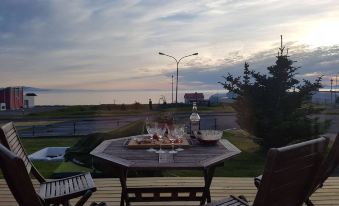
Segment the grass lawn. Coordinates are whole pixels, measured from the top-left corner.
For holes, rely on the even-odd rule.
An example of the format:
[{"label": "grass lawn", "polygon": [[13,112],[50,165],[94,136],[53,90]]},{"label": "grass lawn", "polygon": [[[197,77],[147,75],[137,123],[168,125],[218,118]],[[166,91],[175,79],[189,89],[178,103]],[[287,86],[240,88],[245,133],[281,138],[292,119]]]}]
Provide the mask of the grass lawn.
[{"label": "grass lawn", "polygon": [[[260,150],[260,147],[250,139],[246,133],[242,131],[228,131],[224,133],[224,138],[228,139],[231,143],[238,147],[242,152],[242,153],[235,157],[230,159],[226,160],[223,167],[217,168],[215,172],[215,176],[224,177],[253,177],[261,174],[265,163],[266,154]],[[172,171],[166,172],[165,176],[201,176],[203,172],[199,171]]]},{"label": "grass lawn", "polygon": [[27,153],[30,154],[45,147],[68,147],[73,145],[78,141],[80,137],[64,137],[60,138],[56,137],[51,138],[45,137],[47,138],[22,138],[21,140]]},{"label": "grass lawn", "polygon": [[[79,137],[76,138],[72,137],[67,138],[69,137],[63,138],[25,138],[21,139],[22,142],[27,153],[30,154],[45,147],[56,146],[64,147],[65,146],[71,146],[75,144],[79,139]],[[69,172],[80,171],[81,171],[79,166],[75,165],[72,163],[57,162],[45,161],[34,161],[34,165],[45,178],[49,177],[56,171],[68,172],[67,169],[69,169]],[[2,178],[1,171],[0,173],[0,178]],[[63,166],[65,165],[63,164],[67,165],[69,166]]]},{"label": "grass lawn", "polygon": [[[30,154],[45,147],[60,147],[71,146],[75,144],[79,139],[79,137],[76,138],[72,137],[66,138],[68,137],[64,138],[26,138],[22,139],[22,142],[28,154]],[[76,165],[72,163],[67,163],[59,161],[55,162],[49,161],[33,161],[34,165],[45,178],[49,178],[53,173],[58,172],[69,172],[80,171],[84,170],[83,168]]]},{"label": "grass lawn", "polygon": [[[245,132],[239,131],[228,131],[224,133],[224,138],[228,139],[231,142],[240,149],[241,149],[242,153],[234,158],[226,160],[223,167],[217,168],[215,176],[234,177],[252,177],[261,174],[265,161],[265,154],[260,150],[259,146],[252,141]],[[35,161],[34,164],[44,177],[48,178],[54,173],[77,172],[84,172],[91,171],[91,169],[79,166],[70,162],[57,162]],[[72,146],[80,139],[71,137],[69,138],[38,138],[22,139],[22,141],[26,150],[29,154],[47,146]],[[164,176],[200,176],[202,175],[201,171],[169,171],[164,173]]]}]

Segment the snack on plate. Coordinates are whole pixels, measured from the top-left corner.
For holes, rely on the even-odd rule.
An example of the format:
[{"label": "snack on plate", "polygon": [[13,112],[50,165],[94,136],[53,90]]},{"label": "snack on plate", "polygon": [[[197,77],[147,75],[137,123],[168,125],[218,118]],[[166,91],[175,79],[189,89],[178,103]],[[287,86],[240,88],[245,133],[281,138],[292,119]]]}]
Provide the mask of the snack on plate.
[{"label": "snack on plate", "polygon": [[223,132],[218,130],[201,130],[197,133],[197,137],[200,142],[207,144],[212,144],[216,143],[221,139]]}]

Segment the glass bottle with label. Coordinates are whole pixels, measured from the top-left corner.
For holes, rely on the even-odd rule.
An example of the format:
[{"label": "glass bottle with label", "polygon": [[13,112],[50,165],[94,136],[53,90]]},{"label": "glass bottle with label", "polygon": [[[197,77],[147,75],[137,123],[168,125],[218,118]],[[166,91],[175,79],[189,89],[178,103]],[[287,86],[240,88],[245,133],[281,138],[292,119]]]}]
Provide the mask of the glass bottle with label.
[{"label": "glass bottle with label", "polygon": [[193,102],[192,114],[190,116],[191,131],[190,132],[191,136],[195,136],[198,131],[199,131],[200,125],[200,117],[198,113],[197,108],[196,102]]}]

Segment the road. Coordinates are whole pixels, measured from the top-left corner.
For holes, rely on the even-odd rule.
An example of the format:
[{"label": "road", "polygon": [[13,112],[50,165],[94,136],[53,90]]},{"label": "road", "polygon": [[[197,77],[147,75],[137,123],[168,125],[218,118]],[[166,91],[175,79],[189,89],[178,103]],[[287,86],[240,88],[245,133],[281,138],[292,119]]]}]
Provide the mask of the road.
[{"label": "road", "polygon": [[[97,132],[106,132],[140,119],[146,119],[145,115],[134,115],[129,116],[105,117],[82,118],[72,119],[58,119],[58,121],[54,123],[44,125],[30,126],[18,126],[18,128],[22,137],[42,136],[62,136],[85,135]],[[239,127],[236,122],[236,118],[234,113],[201,113],[201,129],[216,129],[220,130],[233,129],[238,129]],[[320,120],[331,119],[332,121],[331,127],[329,128],[328,133],[333,135],[339,132],[339,115],[318,115]],[[173,115],[176,122],[181,123],[189,124],[189,119],[190,113],[181,113]]]},{"label": "road", "polygon": [[[143,115],[137,115],[135,116],[131,116],[107,117],[84,118],[70,119],[57,119],[57,122],[49,124],[47,123],[42,125],[28,126],[22,126],[18,123],[19,126],[17,126],[19,133],[21,137],[44,136],[66,136],[81,135],[85,135],[97,132],[107,132],[113,130],[113,129],[127,124],[134,121],[147,118]],[[237,124],[235,122],[235,118],[234,114],[221,113],[217,114],[201,114],[201,129],[219,129],[221,130],[233,128],[237,128]],[[182,123],[189,124],[189,114],[179,114],[174,116],[176,120],[178,120]],[[54,120],[49,119],[50,122]]]}]

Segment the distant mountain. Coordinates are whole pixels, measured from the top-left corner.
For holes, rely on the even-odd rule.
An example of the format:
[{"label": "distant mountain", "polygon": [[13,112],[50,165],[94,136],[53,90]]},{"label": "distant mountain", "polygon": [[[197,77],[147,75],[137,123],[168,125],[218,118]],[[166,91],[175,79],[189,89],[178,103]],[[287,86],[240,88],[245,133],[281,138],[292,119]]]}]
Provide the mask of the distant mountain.
[{"label": "distant mountain", "polygon": [[24,91],[24,92],[28,93],[26,92],[41,92],[44,91],[42,92],[48,91],[52,91],[52,89],[46,89],[42,88],[30,87],[25,86],[23,87]]}]

